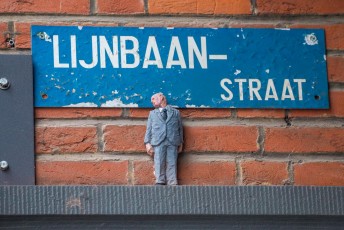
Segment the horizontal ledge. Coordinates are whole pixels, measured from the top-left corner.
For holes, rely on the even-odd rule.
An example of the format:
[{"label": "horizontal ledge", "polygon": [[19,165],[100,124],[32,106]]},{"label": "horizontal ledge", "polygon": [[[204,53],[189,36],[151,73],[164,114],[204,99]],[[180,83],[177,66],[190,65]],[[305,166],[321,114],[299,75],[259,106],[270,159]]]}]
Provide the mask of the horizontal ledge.
[{"label": "horizontal ledge", "polygon": [[[193,120],[193,118],[183,118],[183,123],[184,127],[196,127],[229,126],[254,127],[258,126],[265,127],[287,127],[286,123],[283,118],[248,118],[240,117],[238,118],[213,118],[201,119]],[[147,119],[122,118],[116,119],[100,119],[93,118],[89,119],[36,119],[36,127],[90,127],[94,127],[99,125],[106,126],[146,126]],[[311,119],[309,118],[295,118],[291,123],[293,127],[305,127],[309,128],[313,127],[334,128],[343,128],[344,118],[328,117],[330,118],[318,118],[316,117]],[[293,115],[289,116],[293,118]]]},{"label": "horizontal ledge", "polygon": [[[339,152],[327,153],[283,153],[279,152],[267,153],[266,152],[262,155],[257,153],[245,152],[209,152],[199,151],[197,152],[194,151],[190,152],[184,152],[179,155],[181,161],[206,162],[234,162],[236,159],[238,162],[253,161],[258,160],[264,162],[286,162],[300,163],[318,162],[337,162],[344,163],[344,158],[343,153]],[[36,162],[88,162],[111,161],[149,161],[153,162],[153,159],[145,152],[125,152],[107,152],[85,153],[79,153],[75,152],[59,154],[47,153],[36,153]]]},{"label": "horizontal ledge", "polygon": [[128,215],[235,215],[305,215],[340,216],[344,215],[344,187],[285,186],[0,186],[0,215]]},{"label": "horizontal ledge", "polygon": [[344,15],[335,15],[327,14],[323,15],[301,14],[296,15],[276,14],[266,14],[262,15],[250,14],[230,14],[226,15],[202,14],[128,14],[99,14],[83,15],[49,14],[38,14],[30,13],[22,14],[5,13],[0,16],[0,22],[5,22],[9,21],[18,22],[41,22],[39,21],[48,22],[54,22],[58,21],[63,22],[77,22],[81,23],[86,22],[93,22],[118,24],[135,23],[140,22],[140,24],[151,24],[155,25],[157,24],[168,25],[176,23],[185,23],[197,25],[204,25],[205,22],[208,25],[214,23],[220,23],[224,25],[243,24],[259,23],[266,24],[276,24],[282,27],[286,24],[335,24],[344,22]]}]

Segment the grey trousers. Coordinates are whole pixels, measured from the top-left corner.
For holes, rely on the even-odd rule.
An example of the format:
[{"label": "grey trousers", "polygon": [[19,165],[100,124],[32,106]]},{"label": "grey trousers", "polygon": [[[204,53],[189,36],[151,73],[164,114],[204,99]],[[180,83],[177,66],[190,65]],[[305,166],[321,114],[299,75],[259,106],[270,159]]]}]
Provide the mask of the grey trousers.
[{"label": "grey trousers", "polygon": [[171,145],[166,139],[159,145],[154,147],[154,167],[155,171],[156,183],[159,183],[171,185],[176,185],[178,184],[177,179],[177,168],[178,146]]}]

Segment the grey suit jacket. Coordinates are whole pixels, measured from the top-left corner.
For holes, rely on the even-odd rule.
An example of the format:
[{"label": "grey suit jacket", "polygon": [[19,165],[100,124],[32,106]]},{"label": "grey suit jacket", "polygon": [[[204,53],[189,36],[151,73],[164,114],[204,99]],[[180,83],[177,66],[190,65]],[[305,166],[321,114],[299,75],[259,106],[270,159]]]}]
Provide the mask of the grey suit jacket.
[{"label": "grey suit jacket", "polygon": [[166,121],[162,118],[161,113],[158,109],[152,110],[149,115],[147,125],[144,141],[145,144],[149,143],[153,146],[157,146],[167,138],[170,144],[178,146],[183,142],[183,130],[180,113],[178,110],[168,105],[166,106],[167,112],[167,117]]}]

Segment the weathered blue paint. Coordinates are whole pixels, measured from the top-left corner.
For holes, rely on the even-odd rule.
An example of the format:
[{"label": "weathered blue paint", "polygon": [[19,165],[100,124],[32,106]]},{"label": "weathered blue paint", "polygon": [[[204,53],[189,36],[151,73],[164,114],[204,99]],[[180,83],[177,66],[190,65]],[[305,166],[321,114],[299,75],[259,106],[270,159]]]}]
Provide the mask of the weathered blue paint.
[{"label": "weathered blue paint", "polygon": [[178,28],[130,28],[124,27],[32,26],[32,48],[35,82],[35,106],[40,107],[82,106],[87,107],[151,107],[150,96],[157,92],[163,92],[167,97],[169,104],[179,107],[240,108],[328,108],[328,88],[326,66],[324,31],[319,29],[248,29]]}]

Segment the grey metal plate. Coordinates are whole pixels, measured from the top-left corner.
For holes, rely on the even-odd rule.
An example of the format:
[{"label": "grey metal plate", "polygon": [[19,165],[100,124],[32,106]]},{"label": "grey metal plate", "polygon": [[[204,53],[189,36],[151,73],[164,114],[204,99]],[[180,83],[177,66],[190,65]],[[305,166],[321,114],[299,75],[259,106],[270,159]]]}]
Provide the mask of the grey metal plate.
[{"label": "grey metal plate", "polygon": [[11,84],[9,89],[5,90],[0,90],[0,117],[1,121],[0,132],[0,161],[6,160],[9,165],[9,169],[5,171],[0,171],[0,185],[31,185],[35,183],[34,152],[34,123],[33,100],[33,76],[31,55],[0,55],[0,78],[3,77],[7,78]]},{"label": "grey metal plate", "polygon": [[0,215],[162,215],[207,215],[211,216],[222,215],[277,215],[284,216],[291,215],[344,216],[344,187],[314,187],[292,186],[0,186]]}]

